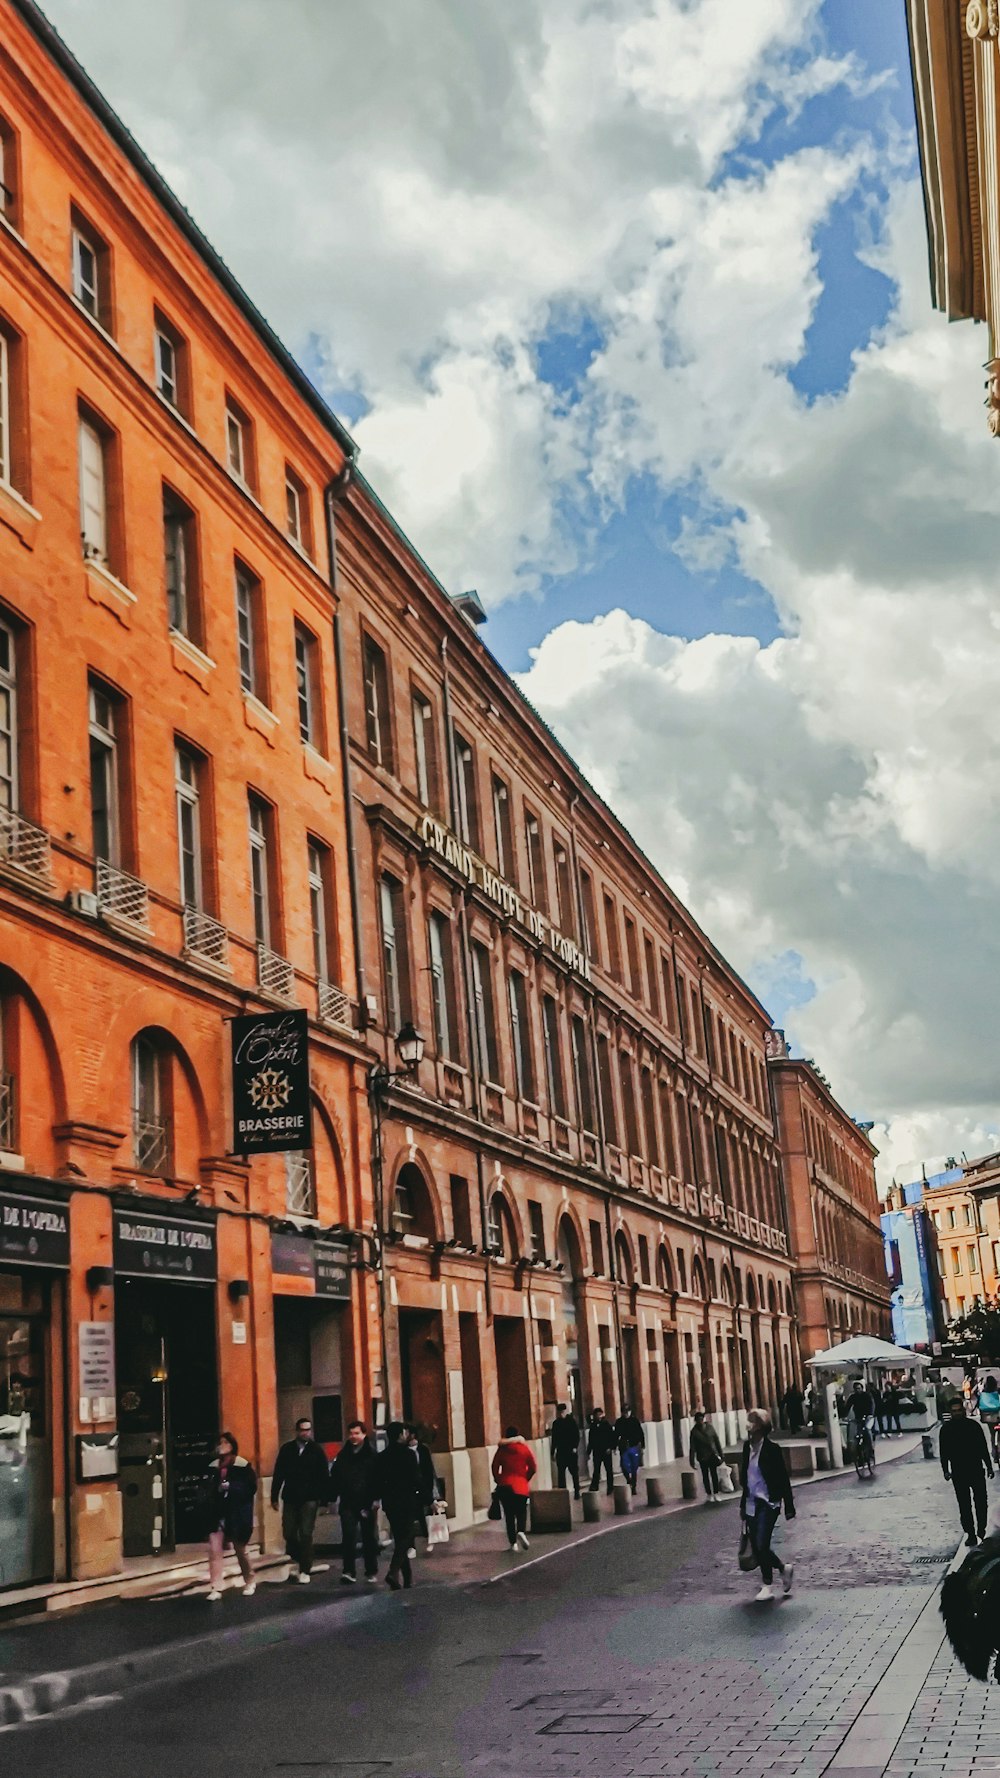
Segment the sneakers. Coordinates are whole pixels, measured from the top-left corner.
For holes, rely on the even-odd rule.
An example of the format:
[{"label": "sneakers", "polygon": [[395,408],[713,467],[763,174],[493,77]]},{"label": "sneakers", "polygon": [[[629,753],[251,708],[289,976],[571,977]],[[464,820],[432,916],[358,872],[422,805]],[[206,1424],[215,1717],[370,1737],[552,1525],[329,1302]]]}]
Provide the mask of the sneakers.
[{"label": "sneakers", "polygon": [[365,1580],[373,1584],[378,1578],[378,1569],[370,1571],[366,1571]]},{"label": "sneakers", "polygon": [[966,1537],[966,1544],[968,1548],[973,1548],[977,1546],[979,1540],[975,1534],[971,1533]]},{"label": "sneakers", "polygon": [[222,1596],[221,1589],[213,1588],[207,1593],[207,1600],[210,1602],[215,1602],[220,1600]]},{"label": "sneakers", "polygon": [[781,1577],[782,1581],[783,1595],[788,1596],[792,1589],[794,1573],[794,1564],[787,1564]]},{"label": "sneakers", "polygon": [[518,1548],[516,1540],[511,1540],[509,1543],[509,1550],[513,1552]]},{"label": "sneakers", "polygon": [[256,1582],[251,1580],[245,1583],[242,1590],[245,1598],[253,1597],[256,1592]]},{"label": "sneakers", "polygon": [[344,1572],[341,1576],[341,1580],[342,1584],[356,1584],[356,1574]]},{"label": "sneakers", "polygon": [[529,1549],[529,1540],[525,1531],[519,1531],[517,1534],[517,1544],[525,1551]]},{"label": "sneakers", "polygon": [[773,1601],[775,1597],[773,1586],[772,1584],[763,1584],[755,1597],[756,1602],[762,1602]]},{"label": "sneakers", "polygon": [[386,1585],[392,1590],[399,1590],[401,1586],[401,1582],[398,1576],[391,1572],[386,1575]]},{"label": "sneakers", "polygon": [[305,1572],[299,1571],[297,1578],[298,1584],[311,1584],[311,1574]]}]

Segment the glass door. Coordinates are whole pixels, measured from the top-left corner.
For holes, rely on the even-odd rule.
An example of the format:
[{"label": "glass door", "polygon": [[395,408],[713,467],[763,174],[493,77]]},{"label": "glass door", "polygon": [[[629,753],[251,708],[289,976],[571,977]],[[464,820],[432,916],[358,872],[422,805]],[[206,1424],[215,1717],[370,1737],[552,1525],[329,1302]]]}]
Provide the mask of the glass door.
[{"label": "glass door", "polygon": [[46,1407],[45,1317],[41,1314],[5,1313],[0,1307],[0,1589],[51,1578],[53,1561],[52,1517],[51,1446]]}]

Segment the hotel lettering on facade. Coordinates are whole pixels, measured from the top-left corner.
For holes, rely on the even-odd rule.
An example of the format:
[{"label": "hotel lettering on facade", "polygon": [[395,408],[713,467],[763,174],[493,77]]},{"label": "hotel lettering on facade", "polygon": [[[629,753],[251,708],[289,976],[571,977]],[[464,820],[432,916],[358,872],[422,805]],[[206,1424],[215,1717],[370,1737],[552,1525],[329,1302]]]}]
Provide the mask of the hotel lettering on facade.
[{"label": "hotel lettering on facade", "polygon": [[[704,1404],[730,1437],[751,1400],[773,1404],[800,1365],[791,1259],[765,1048],[769,1018],[483,647],[474,595],[454,599],[436,582],[356,468],[354,446],[30,0],[0,1],[0,1587],[57,1576],[92,1577],[191,1540],[195,1484],[219,1425],[230,1426],[265,1477],[300,1412],[333,1450],[349,1417],[403,1412],[426,1425],[459,1519],[486,1506],[490,1452],[508,1419],[540,1441],[557,1399],[642,1414],[651,1461],[682,1454],[692,1411]],[[282,1007],[308,1013],[311,1150],[243,1159],[233,1138],[229,1031],[233,1019]],[[395,1038],[410,1020],[426,1041],[416,1073],[397,1074]]]}]

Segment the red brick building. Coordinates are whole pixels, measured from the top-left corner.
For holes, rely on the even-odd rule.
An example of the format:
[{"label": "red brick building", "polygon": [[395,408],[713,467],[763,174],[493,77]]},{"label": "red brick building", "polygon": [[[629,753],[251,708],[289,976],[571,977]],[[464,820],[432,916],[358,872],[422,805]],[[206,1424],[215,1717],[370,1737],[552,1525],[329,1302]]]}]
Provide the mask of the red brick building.
[{"label": "red brick building", "polygon": [[790,1057],[779,1031],[771,1034],[768,1064],[777,1115],[796,1275],[800,1345],[804,1359],[860,1332],[892,1340],[890,1285],[886,1272],[874,1163],[877,1152],[866,1131],[845,1112],[812,1062]]},{"label": "red brick building", "polygon": [[[369,1410],[378,1346],[372,1274],[347,1268],[349,1231],[371,1231],[365,1055],[343,990],[355,978],[325,493],[349,460],[351,443],[32,5],[0,0],[0,1016],[0,1582],[112,1571],[122,1559],[192,1537],[191,1489],[219,1423],[229,1425],[265,1472],[296,1413],[308,1408],[326,1438],[338,1437],[343,1411]],[[227,1018],[265,1004],[307,1006],[312,1019],[313,1155],[242,1162],[228,1153]],[[102,1438],[119,1433],[122,1475],[102,1479]]]}]

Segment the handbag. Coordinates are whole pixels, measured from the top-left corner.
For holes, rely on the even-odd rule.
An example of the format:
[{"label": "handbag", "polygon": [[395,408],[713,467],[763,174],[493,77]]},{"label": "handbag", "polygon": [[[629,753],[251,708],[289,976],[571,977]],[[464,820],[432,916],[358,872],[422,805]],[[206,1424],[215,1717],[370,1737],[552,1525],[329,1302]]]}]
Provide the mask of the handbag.
[{"label": "handbag", "polygon": [[429,1518],[427,1538],[429,1549],[439,1545],[448,1544],[450,1535],[446,1514],[442,1511],[437,1511]]},{"label": "handbag", "polygon": [[738,1552],[738,1564],[741,1571],[746,1572],[752,1572],[758,1565],[758,1559],[753,1547],[748,1529],[744,1528],[741,1535]]},{"label": "handbag", "polygon": [[487,1516],[490,1521],[499,1521],[502,1517],[502,1511],[498,1489],[494,1489],[489,1507]]}]

